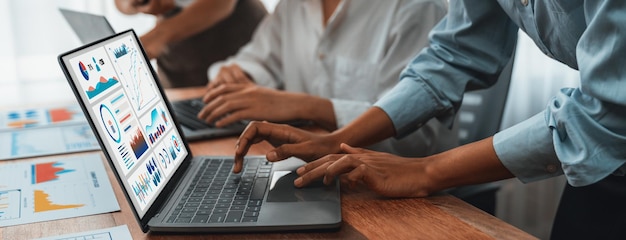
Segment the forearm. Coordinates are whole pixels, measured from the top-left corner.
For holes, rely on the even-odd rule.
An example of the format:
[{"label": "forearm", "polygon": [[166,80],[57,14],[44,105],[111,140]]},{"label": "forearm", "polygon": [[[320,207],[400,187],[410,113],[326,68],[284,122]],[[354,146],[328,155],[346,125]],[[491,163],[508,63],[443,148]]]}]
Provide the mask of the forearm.
[{"label": "forearm", "polygon": [[160,36],[168,43],[179,41],[185,39],[211,27],[231,15],[235,8],[237,0],[222,0],[218,1],[208,0],[197,0],[188,6],[182,9],[181,12],[172,17],[161,19],[151,32]]},{"label": "forearm", "polygon": [[381,109],[377,107],[372,107],[367,111],[350,123],[344,127],[339,129],[328,136],[334,140],[334,142],[343,143],[353,146],[359,146],[357,147],[367,146],[396,135],[395,130],[392,122],[388,115]]},{"label": "forearm", "polygon": [[481,183],[490,182],[514,177],[514,175],[502,164],[497,156],[493,146],[493,136],[483,140],[458,147],[442,153],[428,157],[432,159],[426,170],[427,177],[430,181],[429,192],[434,192],[453,187]]},{"label": "forearm", "polygon": [[300,99],[296,101],[301,107],[296,109],[297,114],[297,118],[304,120],[308,120],[312,121],[317,125],[329,131],[333,131],[337,129],[337,125],[332,102],[328,99],[318,97],[310,95],[304,94],[300,94]]}]

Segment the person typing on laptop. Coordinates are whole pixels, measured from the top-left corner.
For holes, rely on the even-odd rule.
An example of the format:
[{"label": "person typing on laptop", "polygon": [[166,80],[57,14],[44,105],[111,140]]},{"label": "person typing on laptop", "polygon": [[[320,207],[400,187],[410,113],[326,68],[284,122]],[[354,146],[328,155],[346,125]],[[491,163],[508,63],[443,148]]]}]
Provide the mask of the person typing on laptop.
[{"label": "person typing on laptop", "polygon": [[[329,131],[341,128],[367,109],[397,82],[397,77],[409,59],[419,52],[427,43],[427,33],[446,13],[446,2],[438,0],[418,1],[389,1],[313,0],[309,1],[280,1],[274,13],[268,16],[260,25],[252,40],[236,55],[225,61],[213,64],[209,70],[211,81],[204,99],[206,105],[198,117],[219,126],[224,126],[241,119],[265,120],[276,122],[299,120],[308,120]],[[427,123],[421,130],[402,140],[391,139],[369,147],[406,156],[425,156],[453,146],[457,141],[455,133],[434,120]]]},{"label": "person typing on laptop", "polygon": [[295,158],[277,163],[267,162],[264,156],[248,157],[245,171],[240,174],[231,173],[233,162],[232,156],[205,156],[193,155],[161,87],[156,81],[157,77],[133,30],[129,29],[58,55],[58,61],[86,117],[98,139],[101,147],[143,231],[174,232],[225,232],[333,229],[341,226],[341,207],[339,185],[310,187],[305,189],[295,188],[292,183],[297,175],[294,171],[305,162]]},{"label": "person typing on laptop", "polygon": [[167,88],[202,86],[207,83],[206,69],[213,63],[224,59],[236,53],[240,47],[248,42],[258,24],[267,12],[260,0],[222,0],[218,1],[208,0],[115,0],[116,5],[120,12],[127,14],[135,14],[140,13],[151,14],[157,17],[157,22],[155,27],[141,37],[141,41],[149,58],[156,58],[158,67],[157,71],[162,85]]}]

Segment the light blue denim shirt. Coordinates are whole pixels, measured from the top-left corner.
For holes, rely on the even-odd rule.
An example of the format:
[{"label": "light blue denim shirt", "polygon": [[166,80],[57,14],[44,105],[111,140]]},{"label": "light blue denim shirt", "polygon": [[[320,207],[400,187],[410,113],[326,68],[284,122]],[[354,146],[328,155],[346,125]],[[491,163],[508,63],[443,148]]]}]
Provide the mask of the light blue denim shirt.
[{"label": "light blue denim shirt", "polygon": [[448,15],[432,30],[430,47],[426,48],[411,61],[401,75],[399,84],[375,105],[383,109],[391,118],[399,137],[411,132],[418,128],[429,119],[434,117],[447,124],[452,124],[456,110],[460,105],[464,91],[491,86],[506,63],[510,58],[516,42],[518,29],[525,31],[545,54],[579,71],[581,80],[580,88],[563,89],[556,93],[543,112],[517,125],[496,134],[494,138],[494,147],[499,158],[510,171],[523,182],[535,181],[562,174],[566,175],[568,182],[574,186],[582,186],[594,183],[613,173],[624,175],[626,156],[626,5],[624,0],[503,0],[493,1],[451,0]]}]

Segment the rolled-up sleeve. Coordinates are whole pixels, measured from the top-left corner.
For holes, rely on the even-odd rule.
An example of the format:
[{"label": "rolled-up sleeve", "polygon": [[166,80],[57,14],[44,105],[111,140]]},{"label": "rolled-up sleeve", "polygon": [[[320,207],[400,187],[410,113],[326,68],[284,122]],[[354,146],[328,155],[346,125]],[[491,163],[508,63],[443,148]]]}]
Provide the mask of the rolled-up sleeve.
[{"label": "rolled-up sleeve", "polygon": [[452,126],[456,111],[460,106],[464,90],[481,89],[491,86],[496,81],[498,76],[511,56],[516,42],[518,29],[495,1],[476,1],[461,0],[451,1],[448,15],[430,33],[430,46],[421,51],[405,68],[400,77],[400,82],[382,98],[374,104],[387,113],[394,124],[398,138],[405,136],[419,128],[426,122],[432,118],[436,118],[445,125]]},{"label": "rolled-up sleeve", "polygon": [[506,129],[494,135],[493,145],[497,155],[504,166],[520,180],[525,183],[536,181],[564,174],[563,173],[560,162],[555,153],[552,141],[552,136],[549,130],[546,126],[545,112],[542,112],[521,123]]},{"label": "rolled-up sleeve", "polygon": [[622,22],[626,15],[626,8],[621,0],[605,0],[603,1],[585,1],[584,10],[587,27],[582,34],[576,46],[576,59],[581,78],[581,88],[562,88],[547,104],[543,112],[515,126],[498,133],[494,138],[494,147],[498,156],[504,165],[517,177],[524,182],[534,181],[565,173],[568,183],[574,186],[583,186],[595,183],[611,174],[622,175],[626,172],[626,95],[624,91],[626,87],[626,58],[622,57],[626,49],[626,25]]}]

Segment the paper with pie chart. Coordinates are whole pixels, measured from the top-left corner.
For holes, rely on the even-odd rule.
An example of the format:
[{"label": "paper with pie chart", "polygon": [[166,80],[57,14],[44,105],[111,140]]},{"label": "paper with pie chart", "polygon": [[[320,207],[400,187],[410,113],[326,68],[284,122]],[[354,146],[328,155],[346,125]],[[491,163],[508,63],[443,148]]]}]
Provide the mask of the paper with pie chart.
[{"label": "paper with pie chart", "polygon": [[3,164],[0,170],[0,218],[0,227],[81,216],[117,211],[120,209],[111,186],[99,153],[90,153],[70,156],[41,158],[17,161],[12,163]]}]

